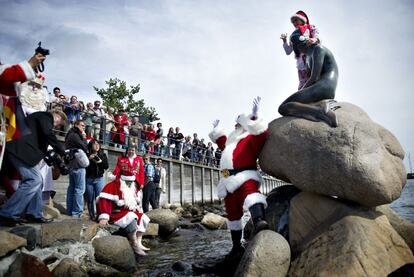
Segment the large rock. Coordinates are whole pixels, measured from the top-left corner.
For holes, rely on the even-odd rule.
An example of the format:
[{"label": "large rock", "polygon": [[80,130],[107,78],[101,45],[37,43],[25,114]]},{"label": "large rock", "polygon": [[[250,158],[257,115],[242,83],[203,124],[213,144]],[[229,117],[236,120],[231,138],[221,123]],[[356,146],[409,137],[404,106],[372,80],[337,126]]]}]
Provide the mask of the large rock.
[{"label": "large rock", "polygon": [[213,213],[207,213],[203,218],[201,222],[201,224],[202,224],[206,227],[213,230],[222,228],[226,223],[226,219],[223,217],[219,215],[217,215]]},{"label": "large rock", "polygon": [[54,277],[86,277],[89,275],[79,266],[81,265],[73,260],[73,259],[69,258],[65,258],[60,261],[60,263],[53,269],[52,273]]},{"label": "large rock", "polygon": [[179,224],[179,218],[175,213],[170,210],[162,209],[156,209],[148,212],[146,214],[150,219],[152,223],[155,223],[159,224],[159,235],[165,237],[170,235],[175,231]]},{"label": "large rock", "polygon": [[338,103],[342,107],[335,111],[340,125],[335,129],[322,122],[314,122],[300,118],[286,117],[279,118],[270,123],[269,127],[270,135],[260,155],[260,167],[267,173],[280,179],[290,182],[302,190],[327,195],[331,195],[354,201],[367,206],[376,206],[389,203],[398,198],[406,182],[406,174],[403,162],[404,152],[399,142],[389,131],[372,121],[364,111],[357,106],[347,103]]},{"label": "large rock", "polygon": [[155,223],[149,223],[149,224],[144,234],[142,235],[145,236],[149,236],[153,237],[158,236],[159,229],[159,225]]},{"label": "large rock", "polygon": [[131,276],[131,274],[123,272],[121,272],[107,265],[97,264],[99,263],[94,263],[88,267],[88,272],[89,276],[109,277],[127,277]]},{"label": "large rock", "polygon": [[46,265],[38,258],[34,256],[22,253],[17,256],[15,261],[10,265],[9,269],[3,277],[20,277],[24,276],[37,277],[53,277],[52,273],[51,273]]},{"label": "large rock", "polygon": [[6,255],[6,254],[19,248],[27,245],[27,241],[23,238],[5,231],[0,231],[0,257],[2,257]]},{"label": "large rock", "polygon": [[88,241],[92,239],[96,234],[98,230],[98,224],[88,221],[81,221],[67,220],[60,222],[54,222],[47,224],[42,224],[41,231],[42,236],[41,245],[43,247],[49,246],[58,241]]},{"label": "large rock", "polygon": [[286,277],[290,264],[290,256],[291,256],[289,244],[280,234],[269,230],[265,230],[258,233],[249,244],[241,260],[234,276],[247,277],[253,277],[257,276],[264,277]]},{"label": "large rock", "polygon": [[11,229],[9,232],[26,239],[27,243],[26,249],[30,251],[34,250],[36,246],[37,242],[37,233],[35,228],[31,226],[18,226]]},{"label": "large rock", "polygon": [[346,216],[334,224],[325,232],[310,242],[305,249],[292,263],[289,272],[289,276],[385,276],[406,264],[414,261],[413,254],[404,241],[390,225],[385,215],[381,215],[374,219],[363,218],[358,216]]},{"label": "large rock", "polygon": [[125,237],[117,236],[107,236],[105,237],[97,238],[93,240],[92,244],[95,250],[95,258],[97,262],[108,265],[114,268],[124,272],[131,272],[135,269],[136,265],[134,253],[128,241]]}]

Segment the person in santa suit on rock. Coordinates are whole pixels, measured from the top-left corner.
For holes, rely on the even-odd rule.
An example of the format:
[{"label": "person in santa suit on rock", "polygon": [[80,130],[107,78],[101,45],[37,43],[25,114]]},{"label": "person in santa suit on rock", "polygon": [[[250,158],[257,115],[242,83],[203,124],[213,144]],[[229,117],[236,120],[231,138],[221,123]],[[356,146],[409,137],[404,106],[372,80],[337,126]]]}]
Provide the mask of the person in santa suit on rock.
[{"label": "person in santa suit on rock", "polygon": [[138,191],[138,185],[136,182],[136,176],[134,171],[127,162],[123,161],[121,164],[121,169],[116,179],[105,186],[99,195],[97,200],[98,210],[98,218],[99,224],[103,229],[108,223],[116,225],[125,230],[131,245],[135,253],[143,256],[147,255],[145,251],[151,250],[142,245],[142,236],[148,226],[150,220],[148,216],[138,211],[139,202]]},{"label": "person in santa suit on rock", "polygon": [[233,246],[229,254],[225,257],[224,261],[235,260],[240,259],[244,251],[241,241],[242,235],[242,225],[243,207],[249,209],[255,228],[254,235],[260,231],[269,228],[268,224],[265,220],[265,207],[267,206],[266,197],[260,193],[259,189],[262,179],[261,175],[257,170],[257,160],[263,146],[268,136],[268,124],[258,114],[260,100],[260,96],[254,99],[252,114],[248,115],[243,114],[238,116],[236,120],[235,130],[226,136],[223,129],[219,127],[219,119],[213,123],[214,130],[208,135],[214,143],[215,142],[222,151],[220,166],[222,177],[219,182],[217,189],[218,196],[224,199],[228,222],[227,225],[231,232]]}]

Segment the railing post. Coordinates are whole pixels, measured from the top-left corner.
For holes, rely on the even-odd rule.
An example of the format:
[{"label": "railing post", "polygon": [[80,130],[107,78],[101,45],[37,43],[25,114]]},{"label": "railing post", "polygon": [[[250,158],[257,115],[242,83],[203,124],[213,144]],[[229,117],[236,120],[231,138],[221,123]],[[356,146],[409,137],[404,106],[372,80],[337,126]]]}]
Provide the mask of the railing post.
[{"label": "railing post", "polygon": [[173,165],[172,161],[169,161],[169,172],[168,189],[168,203],[171,203],[172,195],[172,187],[173,171]]},{"label": "railing post", "polygon": [[182,206],[184,203],[184,164],[182,163],[180,163],[180,202]]},{"label": "railing post", "polygon": [[202,199],[201,201],[204,205],[204,190],[205,180],[205,176],[204,167],[201,167],[201,177],[202,181],[201,186],[201,197]]},{"label": "railing post", "polygon": [[214,180],[213,175],[213,169],[210,169],[210,193],[211,203],[213,204],[214,202],[213,187]]},{"label": "railing post", "polygon": [[192,165],[192,173],[191,177],[192,187],[192,203],[194,206],[195,202],[195,167],[196,166]]}]

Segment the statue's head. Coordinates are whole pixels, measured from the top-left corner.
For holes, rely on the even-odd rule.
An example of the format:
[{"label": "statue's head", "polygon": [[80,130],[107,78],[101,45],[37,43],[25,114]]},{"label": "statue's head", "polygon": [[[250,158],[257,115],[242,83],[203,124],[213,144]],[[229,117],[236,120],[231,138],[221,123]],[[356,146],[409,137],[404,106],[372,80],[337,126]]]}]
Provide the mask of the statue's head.
[{"label": "statue's head", "polygon": [[307,38],[307,37],[301,34],[300,30],[296,29],[291,35],[290,38],[291,44],[292,42],[293,49],[295,52],[296,53],[306,53],[307,49],[307,44],[306,46]]}]

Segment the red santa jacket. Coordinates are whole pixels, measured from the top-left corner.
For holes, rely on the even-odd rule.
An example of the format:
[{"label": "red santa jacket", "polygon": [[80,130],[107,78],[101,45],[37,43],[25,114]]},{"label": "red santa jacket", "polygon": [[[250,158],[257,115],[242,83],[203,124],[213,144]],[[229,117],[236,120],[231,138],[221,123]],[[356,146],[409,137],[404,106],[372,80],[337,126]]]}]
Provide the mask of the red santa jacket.
[{"label": "red santa jacket", "polygon": [[[107,184],[99,195],[97,201],[98,215],[99,213],[98,220],[105,219],[109,220],[109,224],[114,224],[122,228],[127,227],[133,220],[137,220],[137,223],[139,226],[143,213],[138,212],[136,209],[132,210],[125,206],[123,199],[123,194],[120,188],[121,186],[121,181],[122,180],[118,179]],[[135,196],[138,200],[138,190],[135,190]]]},{"label": "red santa jacket", "polygon": [[268,136],[268,125],[262,118],[258,118],[255,120],[251,120],[251,116],[241,115],[238,120],[238,121],[246,132],[240,134],[236,131],[234,131],[227,137],[222,129],[216,127],[209,135],[212,141],[215,142],[222,151],[220,166],[221,170],[244,170],[233,175],[223,178],[221,178],[217,188],[218,196],[222,198],[226,196],[228,192],[232,193],[249,180],[255,180],[260,184],[262,178],[259,172],[256,170],[258,157]]},{"label": "red santa jacket", "polygon": [[115,175],[115,179],[119,179],[121,170],[122,166],[121,168],[122,163],[127,163],[134,173],[136,178],[136,181],[140,188],[144,187],[145,182],[145,178],[144,165],[143,161],[141,157],[137,156],[133,158],[132,165],[129,158],[127,157],[119,156],[117,162],[115,169],[114,169],[112,174]]},{"label": "red santa jacket", "polygon": [[9,96],[15,96],[17,95],[15,87],[15,82],[24,82],[35,78],[35,73],[27,61],[26,61],[16,65],[0,65],[0,93]]}]

